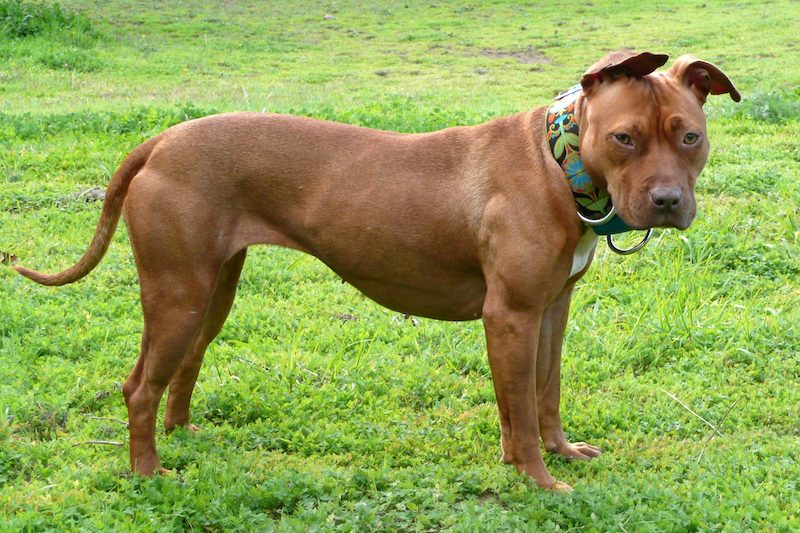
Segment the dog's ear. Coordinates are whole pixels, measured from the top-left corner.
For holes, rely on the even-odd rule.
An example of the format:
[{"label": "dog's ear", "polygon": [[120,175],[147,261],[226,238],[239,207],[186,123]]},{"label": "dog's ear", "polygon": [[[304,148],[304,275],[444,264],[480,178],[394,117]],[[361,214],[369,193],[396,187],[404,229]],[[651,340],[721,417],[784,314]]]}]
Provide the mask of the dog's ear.
[{"label": "dog's ear", "polygon": [[717,67],[711,63],[700,60],[691,55],[681,55],[668,71],[669,75],[689,88],[703,105],[706,101],[708,94],[716,95],[728,93],[733,100],[737,102],[741,100],[740,94],[728,77]]},{"label": "dog's ear", "polygon": [[641,77],[651,73],[666,63],[669,55],[663,54],[655,54],[648,52],[634,52],[626,50],[621,50],[610,53],[592,66],[585,72],[580,81],[584,94],[590,94],[597,84],[614,79],[620,75],[635,77]]}]

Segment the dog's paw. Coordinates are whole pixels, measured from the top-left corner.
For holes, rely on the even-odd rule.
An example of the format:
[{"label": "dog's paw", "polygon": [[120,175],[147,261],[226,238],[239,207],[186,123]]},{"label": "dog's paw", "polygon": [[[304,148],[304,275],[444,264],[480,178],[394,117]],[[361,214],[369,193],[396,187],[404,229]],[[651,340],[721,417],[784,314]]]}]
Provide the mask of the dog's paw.
[{"label": "dog's paw", "polygon": [[535,479],[531,477],[531,481],[535,482],[538,487],[542,489],[560,493],[569,493],[573,491],[573,488],[568,484],[564,482],[551,478],[550,482],[544,483],[540,483]]},{"label": "dog's paw", "polygon": [[582,460],[589,460],[599,456],[602,454],[602,450],[596,446],[582,442],[571,443],[565,442],[564,443],[548,449],[549,452],[558,454],[567,459]]},{"label": "dog's paw", "polygon": [[569,493],[573,492],[573,488],[569,485],[565,483],[560,481],[556,481],[555,485],[548,489],[556,492]]},{"label": "dog's paw", "polygon": [[173,432],[178,429],[181,428],[191,433],[197,433],[201,431],[200,427],[194,424],[190,423],[184,424],[177,424],[169,425],[165,424],[165,432],[168,434],[174,433]]}]

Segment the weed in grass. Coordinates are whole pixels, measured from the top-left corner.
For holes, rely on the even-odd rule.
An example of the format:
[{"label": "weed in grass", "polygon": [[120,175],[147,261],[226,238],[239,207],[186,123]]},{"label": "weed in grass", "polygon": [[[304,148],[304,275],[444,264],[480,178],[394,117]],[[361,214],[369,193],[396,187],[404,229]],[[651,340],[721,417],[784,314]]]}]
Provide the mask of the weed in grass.
[{"label": "weed in grass", "polygon": [[67,32],[83,33],[91,35],[95,32],[87,17],[65,9],[57,3],[52,3],[22,0],[0,0],[0,34],[10,38],[23,38],[46,34],[54,35],[58,33]]},{"label": "weed in grass", "polygon": [[800,119],[800,85],[790,90],[768,93],[757,92],[746,99],[739,105],[733,106],[726,102],[721,104],[720,115],[744,121],[750,121],[758,123],[767,123],[771,125],[779,125]]},{"label": "weed in grass", "polygon": [[35,61],[51,69],[81,72],[93,72],[101,69],[103,64],[91,53],[79,48],[71,47],[42,52]]}]

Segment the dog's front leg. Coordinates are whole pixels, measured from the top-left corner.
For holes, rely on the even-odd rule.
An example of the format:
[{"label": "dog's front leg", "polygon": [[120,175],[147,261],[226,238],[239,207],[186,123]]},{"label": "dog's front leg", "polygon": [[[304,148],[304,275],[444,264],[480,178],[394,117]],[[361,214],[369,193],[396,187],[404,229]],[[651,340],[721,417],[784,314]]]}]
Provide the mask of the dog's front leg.
[{"label": "dog's front leg", "polygon": [[569,486],[556,480],[548,471],[544,463],[539,445],[539,434],[535,387],[536,355],[542,311],[538,309],[512,307],[501,297],[489,293],[483,312],[483,320],[487,341],[487,347],[500,419],[503,461],[514,465],[520,473],[524,472],[544,488],[569,491]]},{"label": "dog's front leg", "polygon": [[568,285],[555,301],[546,308],[542,320],[536,364],[536,393],[538,412],[539,429],[545,449],[571,459],[590,459],[600,455],[601,451],[598,447],[582,442],[569,443],[565,437],[560,416],[560,373],[563,338],[566,327],[571,297],[575,283]]}]

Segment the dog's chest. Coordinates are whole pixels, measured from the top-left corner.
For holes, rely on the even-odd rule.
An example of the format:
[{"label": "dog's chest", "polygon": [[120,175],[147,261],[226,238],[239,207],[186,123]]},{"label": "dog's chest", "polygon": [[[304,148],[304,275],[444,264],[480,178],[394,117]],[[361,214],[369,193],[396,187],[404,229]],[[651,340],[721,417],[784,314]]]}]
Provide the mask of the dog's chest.
[{"label": "dog's chest", "polygon": [[569,277],[571,278],[583,270],[587,265],[594,253],[598,237],[594,232],[589,229],[587,229],[579,240],[573,256],[572,265]]}]

